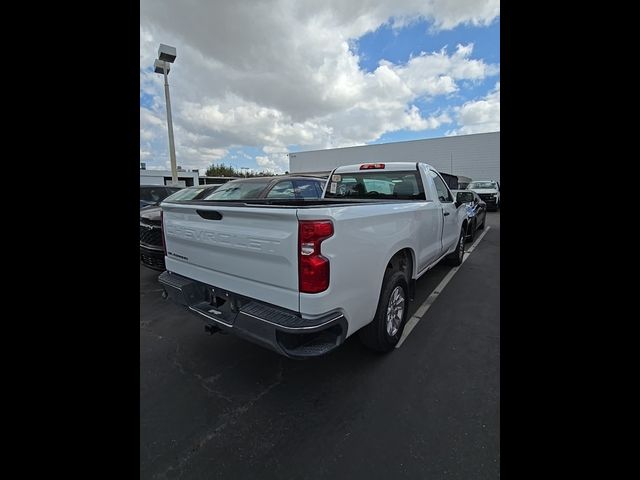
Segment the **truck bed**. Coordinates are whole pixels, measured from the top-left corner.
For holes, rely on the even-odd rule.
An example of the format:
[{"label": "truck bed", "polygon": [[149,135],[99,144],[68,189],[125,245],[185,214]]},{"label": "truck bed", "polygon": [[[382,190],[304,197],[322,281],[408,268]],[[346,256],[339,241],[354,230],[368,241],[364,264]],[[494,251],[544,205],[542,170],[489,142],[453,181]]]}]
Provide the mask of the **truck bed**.
[{"label": "truck bed", "polygon": [[[244,200],[240,201],[234,200],[225,200],[209,201],[205,200],[191,201],[182,201],[174,203],[179,205],[208,206],[257,207],[263,206],[288,208],[311,208],[328,207],[375,204],[394,204],[410,202],[424,202],[424,200],[413,200],[365,199],[342,199],[338,200],[328,199],[312,199],[308,200],[298,199],[259,199],[255,200]],[[171,203],[164,202],[163,205],[171,205]]]}]

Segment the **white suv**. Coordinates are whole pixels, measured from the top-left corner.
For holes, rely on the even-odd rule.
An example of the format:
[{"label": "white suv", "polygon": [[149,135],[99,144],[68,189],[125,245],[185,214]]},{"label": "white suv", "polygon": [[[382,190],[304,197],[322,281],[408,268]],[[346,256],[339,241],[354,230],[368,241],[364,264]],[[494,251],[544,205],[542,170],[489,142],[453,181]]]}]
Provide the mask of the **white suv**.
[{"label": "white suv", "polygon": [[476,192],[487,205],[487,209],[496,210],[500,209],[500,186],[498,181],[492,181],[489,180],[485,181],[474,181],[468,184],[467,189]]}]

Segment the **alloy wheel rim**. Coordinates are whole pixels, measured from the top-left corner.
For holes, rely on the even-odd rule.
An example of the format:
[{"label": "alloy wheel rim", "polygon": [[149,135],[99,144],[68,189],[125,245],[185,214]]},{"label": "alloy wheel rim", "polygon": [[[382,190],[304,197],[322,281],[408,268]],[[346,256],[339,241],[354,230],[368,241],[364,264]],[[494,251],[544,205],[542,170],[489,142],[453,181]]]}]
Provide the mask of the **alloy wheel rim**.
[{"label": "alloy wheel rim", "polygon": [[399,331],[403,316],[405,304],[405,298],[404,291],[401,286],[396,286],[392,292],[388,304],[386,318],[386,326],[387,334],[392,337],[396,335]]}]

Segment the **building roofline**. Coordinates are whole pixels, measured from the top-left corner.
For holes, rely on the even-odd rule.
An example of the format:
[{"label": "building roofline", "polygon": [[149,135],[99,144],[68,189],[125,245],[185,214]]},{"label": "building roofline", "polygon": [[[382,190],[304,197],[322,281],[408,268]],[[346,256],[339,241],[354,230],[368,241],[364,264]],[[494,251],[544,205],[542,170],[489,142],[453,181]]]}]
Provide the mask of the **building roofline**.
[{"label": "building roofline", "polygon": [[493,134],[500,133],[500,131],[496,131],[492,132],[486,132],[469,134],[448,136],[428,138],[383,143],[379,143],[359,145],[344,147],[330,148],[314,150],[307,150],[294,152],[290,152],[287,154],[289,157],[293,154],[318,152],[323,151],[342,150],[356,148],[367,147],[371,147],[385,145],[391,145],[403,143],[421,142],[431,140],[439,140],[453,138],[472,136]]}]

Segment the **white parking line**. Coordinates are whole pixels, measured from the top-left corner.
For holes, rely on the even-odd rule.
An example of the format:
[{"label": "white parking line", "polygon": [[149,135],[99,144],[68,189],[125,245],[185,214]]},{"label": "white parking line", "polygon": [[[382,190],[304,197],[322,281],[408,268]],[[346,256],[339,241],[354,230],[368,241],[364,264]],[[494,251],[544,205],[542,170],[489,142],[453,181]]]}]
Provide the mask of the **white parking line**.
[{"label": "white parking line", "polygon": [[[418,308],[412,317],[407,322],[403,334],[395,348],[400,348],[400,347],[408,336],[425,314],[444,288],[459,269],[461,265],[451,269],[422,304]],[[487,226],[482,233],[474,242],[471,247],[467,250],[463,256],[462,264],[466,260],[482,239],[490,229],[491,227]]]}]

